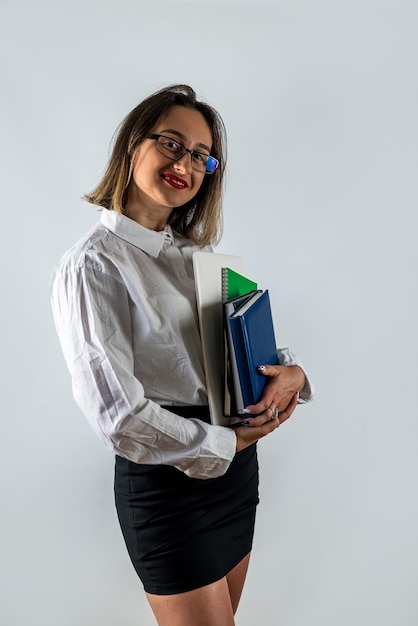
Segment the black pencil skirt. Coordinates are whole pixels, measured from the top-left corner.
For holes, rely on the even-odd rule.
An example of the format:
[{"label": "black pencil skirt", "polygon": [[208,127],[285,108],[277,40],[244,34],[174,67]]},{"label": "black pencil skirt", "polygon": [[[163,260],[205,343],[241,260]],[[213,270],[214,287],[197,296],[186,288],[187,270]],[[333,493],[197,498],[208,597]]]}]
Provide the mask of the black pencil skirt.
[{"label": "black pencil skirt", "polygon": [[[147,592],[162,595],[181,593],[204,586],[222,578],[250,552],[252,546],[256,508],[258,501],[258,468],[256,448],[255,444],[236,454],[225,475],[218,478],[203,480],[191,478],[172,466],[136,464],[117,455],[115,467],[115,501],[121,528],[131,561]],[[181,407],[169,407],[173,411],[182,415]],[[187,411],[183,411],[183,415],[188,417]]]}]

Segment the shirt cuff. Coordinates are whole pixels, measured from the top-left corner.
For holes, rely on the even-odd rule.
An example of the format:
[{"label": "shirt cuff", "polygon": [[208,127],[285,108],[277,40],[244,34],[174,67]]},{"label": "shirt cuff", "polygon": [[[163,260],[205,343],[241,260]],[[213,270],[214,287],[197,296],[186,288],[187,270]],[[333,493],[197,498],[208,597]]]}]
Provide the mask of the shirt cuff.
[{"label": "shirt cuff", "polygon": [[305,383],[303,389],[299,393],[298,404],[304,404],[313,400],[315,392],[315,388],[299,358],[288,348],[279,348],[277,351],[279,363],[281,365],[288,366],[297,365],[303,372],[305,376]]},{"label": "shirt cuff", "polygon": [[233,429],[227,427],[207,424],[197,419],[192,418],[188,420],[200,424],[198,425],[206,430],[206,435],[204,439],[204,444],[199,451],[198,456],[181,459],[175,466],[192,478],[203,479],[217,478],[223,475],[228,469],[236,453],[236,435]]}]

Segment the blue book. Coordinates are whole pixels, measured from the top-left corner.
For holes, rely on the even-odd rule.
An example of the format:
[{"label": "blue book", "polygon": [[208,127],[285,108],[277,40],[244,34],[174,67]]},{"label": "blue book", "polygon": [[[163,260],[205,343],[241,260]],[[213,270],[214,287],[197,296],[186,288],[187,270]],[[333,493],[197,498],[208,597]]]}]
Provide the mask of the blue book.
[{"label": "blue book", "polygon": [[233,313],[228,318],[241,388],[244,407],[256,404],[261,398],[264,387],[267,381],[265,377],[257,372],[257,366],[264,364],[274,365],[278,363],[276,344],[271,309],[269,294],[267,290],[255,294]]},{"label": "blue book", "polygon": [[256,293],[256,290],[228,300],[223,304],[224,312],[225,343],[224,354],[224,416],[236,416],[244,413],[244,408],[243,399],[237,366],[230,327],[228,319],[233,313]]}]

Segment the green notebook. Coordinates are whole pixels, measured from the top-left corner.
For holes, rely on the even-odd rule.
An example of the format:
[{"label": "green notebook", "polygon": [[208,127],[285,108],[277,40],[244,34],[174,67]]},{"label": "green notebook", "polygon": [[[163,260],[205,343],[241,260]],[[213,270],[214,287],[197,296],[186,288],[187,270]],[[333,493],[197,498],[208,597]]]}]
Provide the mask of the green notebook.
[{"label": "green notebook", "polygon": [[233,298],[244,295],[258,289],[257,283],[236,272],[228,267],[222,267],[222,301],[224,302]]}]

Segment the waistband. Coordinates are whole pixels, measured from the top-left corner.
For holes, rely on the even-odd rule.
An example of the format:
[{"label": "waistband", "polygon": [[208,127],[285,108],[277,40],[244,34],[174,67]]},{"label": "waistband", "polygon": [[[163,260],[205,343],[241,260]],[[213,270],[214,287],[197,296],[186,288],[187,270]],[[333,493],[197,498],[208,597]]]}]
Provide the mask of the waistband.
[{"label": "waistband", "polygon": [[185,418],[197,418],[209,424],[211,424],[209,407],[206,405],[195,405],[197,406],[187,405],[178,406],[170,405],[162,405],[162,408],[178,415]]}]

